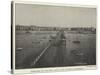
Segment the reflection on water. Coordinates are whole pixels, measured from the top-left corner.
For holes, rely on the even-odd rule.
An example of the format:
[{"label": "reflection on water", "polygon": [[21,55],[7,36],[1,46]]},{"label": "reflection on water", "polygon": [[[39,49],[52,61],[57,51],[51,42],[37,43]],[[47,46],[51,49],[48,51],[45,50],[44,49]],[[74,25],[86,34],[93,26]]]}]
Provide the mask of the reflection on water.
[{"label": "reflection on water", "polygon": [[[60,66],[59,64],[55,64],[56,60],[62,56],[63,56],[63,64],[61,66],[67,66],[84,65],[95,65],[96,63],[96,34],[90,34],[74,33],[64,32],[66,37],[65,42],[66,40],[66,46],[64,47],[60,47],[60,50],[59,48],[58,50],[59,46],[58,48],[53,46],[48,49],[48,50],[41,59],[39,64],[38,62],[37,66],[38,65],[39,68],[41,64],[40,63],[44,63],[46,64],[42,64],[42,67],[53,67]],[[21,32],[20,30],[20,32],[16,32],[16,68],[31,68],[34,66],[30,66],[30,65],[42,51],[47,45],[49,41],[50,37],[51,36],[55,36],[57,32],[44,32],[46,31],[40,32],[39,31],[35,32],[34,31],[30,33]],[[59,52],[57,51],[59,50]]]}]

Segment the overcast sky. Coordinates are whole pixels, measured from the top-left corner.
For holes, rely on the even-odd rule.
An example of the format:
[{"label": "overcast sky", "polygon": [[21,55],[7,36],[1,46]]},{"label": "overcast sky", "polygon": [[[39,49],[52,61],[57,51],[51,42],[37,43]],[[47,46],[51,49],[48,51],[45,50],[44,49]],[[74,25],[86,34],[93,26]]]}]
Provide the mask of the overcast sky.
[{"label": "overcast sky", "polygon": [[62,7],[56,6],[51,6],[41,5],[25,4],[16,4],[15,15],[16,16],[15,20],[16,26],[17,24],[22,25],[30,25],[45,26],[50,26],[65,27],[95,27],[96,25],[96,9],[94,8],[90,8],[74,7],[66,7],[60,6]]}]

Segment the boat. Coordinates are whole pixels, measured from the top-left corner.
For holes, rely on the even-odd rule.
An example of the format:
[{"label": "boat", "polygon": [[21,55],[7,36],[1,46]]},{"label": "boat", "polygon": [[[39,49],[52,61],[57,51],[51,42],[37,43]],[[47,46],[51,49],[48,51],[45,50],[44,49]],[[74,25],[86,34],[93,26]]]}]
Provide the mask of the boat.
[{"label": "boat", "polygon": [[75,40],[74,42],[73,40],[73,43],[80,44],[80,41],[79,40]]}]

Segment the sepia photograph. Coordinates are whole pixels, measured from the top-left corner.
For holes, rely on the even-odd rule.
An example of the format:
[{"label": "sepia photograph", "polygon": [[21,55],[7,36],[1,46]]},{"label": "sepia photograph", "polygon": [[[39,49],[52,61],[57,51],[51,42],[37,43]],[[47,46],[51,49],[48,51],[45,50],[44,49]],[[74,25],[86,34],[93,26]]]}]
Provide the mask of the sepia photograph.
[{"label": "sepia photograph", "polygon": [[77,7],[71,6],[66,6],[52,5],[46,4],[48,5],[38,4],[29,4],[19,3],[15,3],[15,46],[15,69],[25,69],[44,68],[64,67],[84,66],[91,65],[96,65],[96,8],[94,7],[81,7],[75,6]]}]

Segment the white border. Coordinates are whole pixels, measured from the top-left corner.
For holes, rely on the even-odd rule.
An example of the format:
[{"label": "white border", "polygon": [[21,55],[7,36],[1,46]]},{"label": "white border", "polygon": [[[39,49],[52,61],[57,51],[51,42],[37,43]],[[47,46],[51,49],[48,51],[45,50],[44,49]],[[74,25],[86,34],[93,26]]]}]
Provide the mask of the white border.
[{"label": "white border", "polygon": [[95,5],[81,5],[77,4],[79,5],[75,4],[69,4],[59,3],[55,3],[41,2],[25,1],[20,1],[14,0],[16,1],[12,1],[13,7],[13,12],[12,10],[13,16],[13,25],[12,23],[13,27],[13,30],[12,28],[13,32],[13,39],[12,37],[13,41],[13,64],[12,73],[15,74],[19,74],[24,73],[24,74],[28,73],[32,73],[36,72],[34,73],[41,72],[48,72],[61,71],[67,71],[80,70],[90,70],[91,69],[92,70],[97,69],[96,65],[90,65],[82,66],[78,66],[64,67],[57,67],[43,68],[39,68],[25,69],[18,69],[20,70],[17,69],[16,71],[15,66],[15,5],[16,3],[27,4],[31,4],[44,5],[57,6],[62,6],[75,7],[82,7],[86,8],[84,7],[89,8],[97,8],[97,6]]},{"label": "white border", "polygon": [[82,7],[93,8],[97,8],[97,6],[95,5],[83,5],[75,4],[71,4],[59,3],[54,3],[46,2],[42,2],[30,1],[23,1],[19,0],[21,1],[16,0],[12,2],[16,3],[29,4],[33,4],[44,5],[57,6],[63,6],[76,7]]},{"label": "white border", "polygon": [[73,71],[77,70],[75,71],[80,70],[93,70],[97,69],[96,66],[97,65],[89,65],[85,66],[78,66],[64,67],[54,67],[46,68],[42,68],[28,69],[23,69],[15,70],[14,74],[15,73],[16,74],[20,74],[25,73],[23,74],[31,73],[35,73],[48,72],[53,72],[57,71],[55,72],[68,71]]}]

